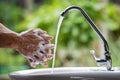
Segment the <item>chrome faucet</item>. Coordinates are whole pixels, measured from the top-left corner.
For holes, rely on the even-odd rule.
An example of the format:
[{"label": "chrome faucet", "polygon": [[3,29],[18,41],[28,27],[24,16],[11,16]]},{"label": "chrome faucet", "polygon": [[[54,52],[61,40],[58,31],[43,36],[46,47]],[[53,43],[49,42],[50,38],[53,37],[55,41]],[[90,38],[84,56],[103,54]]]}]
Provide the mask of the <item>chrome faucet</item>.
[{"label": "chrome faucet", "polygon": [[112,63],[111,54],[109,50],[109,47],[107,42],[103,36],[100,32],[96,27],[96,26],[91,19],[84,10],[79,7],[75,6],[70,6],[72,7],[69,7],[62,12],[61,15],[63,18],[64,18],[67,13],[71,10],[75,10],[73,9],[77,10],[81,11],[80,12],[88,22],[93,30],[96,32],[103,42],[104,43],[104,47],[105,53],[104,54],[105,58],[101,59],[100,58],[96,58],[95,53],[94,49],[93,51],[92,49],[90,52],[93,56],[98,66],[105,66],[107,69],[108,70],[110,71],[112,67]]}]

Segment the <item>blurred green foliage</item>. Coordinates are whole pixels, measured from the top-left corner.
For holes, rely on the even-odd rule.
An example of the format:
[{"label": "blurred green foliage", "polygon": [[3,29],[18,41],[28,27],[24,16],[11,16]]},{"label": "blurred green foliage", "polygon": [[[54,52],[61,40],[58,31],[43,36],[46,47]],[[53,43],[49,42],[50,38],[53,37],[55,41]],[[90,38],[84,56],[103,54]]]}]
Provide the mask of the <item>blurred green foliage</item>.
[{"label": "blurred green foliage", "polygon": [[[108,2],[107,4],[102,2],[100,0],[55,0],[43,0],[44,4],[40,6],[37,10],[32,13],[27,15],[23,21],[23,10],[16,5],[12,4],[0,3],[0,22],[2,23],[9,28],[17,32],[21,32],[28,29],[35,28],[40,28],[48,32],[49,35],[53,35],[54,36],[56,35],[57,25],[60,15],[61,12],[66,8],[73,5],[78,6],[84,9],[99,28],[100,28],[99,20],[100,21],[102,21],[109,30],[111,32],[110,37],[110,43],[113,60],[114,65],[120,66],[117,61],[119,58],[119,62],[120,60],[117,53],[119,53],[120,43],[120,17],[119,18],[120,14],[119,7],[116,5],[112,3]],[[64,64],[65,62],[67,63],[67,60],[65,59],[71,60],[76,59],[77,63],[75,64],[82,66],[86,65],[87,66],[94,65],[94,62],[92,62],[88,54],[82,54],[85,53],[90,53],[86,50],[89,50],[93,42],[96,41],[97,37],[97,36],[92,30],[87,22],[84,18],[79,12],[80,11],[72,11],[67,14],[65,19],[64,20],[60,31],[58,44],[59,48],[57,51],[57,53],[59,53],[56,60],[56,64],[57,66],[66,65]],[[0,66],[9,66],[9,69],[13,70],[20,69],[22,69],[18,67],[19,66],[25,65],[26,62],[24,58],[16,52],[14,50],[8,49],[9,50],[0,49],[0,55],[1,53],[0,60]],[[77,49],[75,48],[80,48],[80,51],[75,51],[72,49]],[[48,61],[49,65],[50,68],[52,64],[52,62],[50,61]],[[13,65],[18,66],[16,68],[12,66]],[[60,50],[61,47],[64,50]],[[37,67],[41,67],[42,69],[42,65]],[[6,60],[8,57],[9,61]],[[73,64],[69,63],[68,64],[72,65]],[[54,40],[51,42],[54,43]],[[60,60],[58,58],[59,55]],[[80,63],[82,62],[83,64]],[[86,56],[86,60],[85,58]]]},{"label": "blurred green foliage", "polygon": [[[58,20],[60,16],[60,13],[67,7],[72,5],[79,6],[84,9],[96,24],[98,20],[103,21],[110,31],[117,30],[119,27],[119,22],[118,15],[116,13],[116,7],[115,5],[110,3],[108,4],[103,3],[98,0],[91,0],[93,1],[87,0],[73,0],[75,1],[64,0],[58,1],[60,0],[52,0],[54,1],[50,1],[50,3],[47,3],[40,7],[37,11],[30,15],[26,17],[26,19],[18,26],[16,30],[20,31],[25,30],[30,28],[34,28],[37,27],[45,30],[50,34],[54,36],[55,36],[57,25]],[[59,45],[68,46],[70,44],[72,44],[78,47],[81,46],[89,46],[91,41],[93,41],[93,38],[95,38],[95,34],[94,33],[91,29],[87,22],[79,12],[75,11],[71,11],[67,16],[64,21],[62,25],[63,27],[61,28],[60,35],[59,43],[62,43]],[[104,10],[104,13],[101,12]],[[88,4],[90,5],[85,5]]]},{"label": "blurred green foliage", "polygon": [[0,21],[2,24],[6,24],[4,25],[12,30],[16,30],[14,29],[16,28],[18,23],[22,20],[23,20],[23,12],[22,14],[23,10],[21,8],[16,5],[12,3],[7,3],[1,2],[0,5],[0,12],[1,10],[0,15]]}]

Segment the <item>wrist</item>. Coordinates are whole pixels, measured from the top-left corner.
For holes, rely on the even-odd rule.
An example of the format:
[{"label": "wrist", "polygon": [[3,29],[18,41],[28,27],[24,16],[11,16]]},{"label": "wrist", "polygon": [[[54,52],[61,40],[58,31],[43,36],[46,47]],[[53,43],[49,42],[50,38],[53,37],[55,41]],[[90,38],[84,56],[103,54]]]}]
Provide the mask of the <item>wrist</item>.
[{"label": "wrist", "polygon": [[17,49],[21,40],[20,36],[18,34],[14,34],[13,38],[13,42],[11,46],[11,48]]},{"label": "wrist", "polygon": [[17,44],[19,40],[19,36],[15,33],[0,33],[0,39],[1,37],[0,42],[0,48],[16,48],[17,46]]}]

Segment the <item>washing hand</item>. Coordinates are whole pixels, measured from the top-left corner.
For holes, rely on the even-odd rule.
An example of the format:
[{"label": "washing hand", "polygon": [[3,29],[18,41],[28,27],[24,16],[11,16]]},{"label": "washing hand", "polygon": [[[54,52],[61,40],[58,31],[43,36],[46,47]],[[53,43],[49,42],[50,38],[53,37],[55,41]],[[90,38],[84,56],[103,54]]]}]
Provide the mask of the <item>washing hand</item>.
[{"label": "washing hand", "polygon": [[32,67],[36,67],[36,65],[41,64],[44,66],[47,66],[48,65],[46,61],[49,59],[52,59],[51,49],[55,46],[49,42],[52,40],[52,36],[50,36],[44,31],[40,29],[34,29],[25,31],[19,34],[13,31],[12,31],[6,27],[2,24],[0,22],[0,48],[11,48],[15,49],[25,57],[28,61]]},{"label": "washing hand", "polygon": [[50,36],[44,31],[40,29],[36,29],[34,30],[30,30],[23,32],[19,34],[20,40],[19,38],[19,43],[17,45],[19,46],[15,49],[22,54],[28,61],[32,67],[36,67],[36,65],[40,64],[44,66],[47,66],[48,65],[46,61],[48,60],[46,59],[52,59],[53,55],[51,53],[51,49],[55,46],[49,42],[53,39],[52,36]]}]

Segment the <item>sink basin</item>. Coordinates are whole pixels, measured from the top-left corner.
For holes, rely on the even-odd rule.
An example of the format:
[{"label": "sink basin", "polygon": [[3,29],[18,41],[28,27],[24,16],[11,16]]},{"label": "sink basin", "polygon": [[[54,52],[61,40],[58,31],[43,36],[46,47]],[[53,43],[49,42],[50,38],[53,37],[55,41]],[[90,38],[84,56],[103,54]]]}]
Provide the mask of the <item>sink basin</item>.
[{"label": "sink basin", "polygon": [[112,70],[111,71],[107,71],[105,67],[64,67],[60,68],[54,68],[53,74],[51,71],[53,70],[51,68],[39,69],[34,69],[19,71],[13,72],[9,74],[10,78],[13,80],[120,80],[120,68],[116,67],[112,68]]}]

